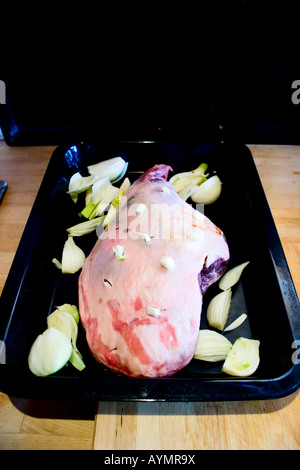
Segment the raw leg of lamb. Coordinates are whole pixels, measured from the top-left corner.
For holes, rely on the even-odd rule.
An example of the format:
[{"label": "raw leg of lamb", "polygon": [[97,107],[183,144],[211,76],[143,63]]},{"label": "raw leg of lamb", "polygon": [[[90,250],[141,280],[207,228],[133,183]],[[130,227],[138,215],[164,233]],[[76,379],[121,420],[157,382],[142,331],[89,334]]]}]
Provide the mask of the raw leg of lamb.
[{"label": "raw leg of lamb", "polygon": [[206,217],[180,198],[172,185],[166,181],[170,167],[160,164],[148,170],[130,187],[122,201],[118,216],[101,235],[84,264],[79,280],[79,307],[81,320],[84,327],[89,348],[96,359],[111,369],[135,377],[165,377],[174,374],[190,362],[193,356],[199,329],[203,294],[209,286],[219,278],[225,269],[229,258],[229,250],[223,233]]}]

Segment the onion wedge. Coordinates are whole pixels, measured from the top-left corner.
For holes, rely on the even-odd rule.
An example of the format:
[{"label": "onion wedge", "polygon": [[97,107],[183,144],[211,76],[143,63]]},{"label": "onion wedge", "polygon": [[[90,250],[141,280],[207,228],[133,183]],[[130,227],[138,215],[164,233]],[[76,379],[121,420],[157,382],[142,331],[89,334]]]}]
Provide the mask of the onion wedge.
[{"label": "onion wedge", "polygon": [[115,217],[119,209],[120,204],[121,206],[122,200],[124,195],[131,185],[130,181],[127,177],[121,185],[117,192],[114,199],[111,201],[111,205],[103,221],[103,227],[106,227]]},{"label": "onion wedge", "polygon": [[104,218],[106,216],[100,216],[102,217],[97,217],[91,220],[89,220],[68,228],[67,230],[70,236],[74,237],[77,236],[82,236],[89,233],[93,232],[101,222]]},{"label": "onion wedge", "polygon": [[227,327],[224,330],[224,332],[228,332],[233,330],[240,326],[247,318],[247,315],[244,313],[243,313],[234,321]]},{"label": "onion wedge", "polygon": [[55,328],[51,327],[46,330],[40,335],[36,339],[31,348],[28,359],[29,368],[34,375],[39,376],[47,376],[56,372],[62,368],[68,361],[72,353],[72,346],[70,341],[64,333]]},{"label": "onion wedge", "polygon": [[62,262],[60,263],[55,257],[52,261],[64,274],[67,273],[71,274],[75,273],[81,269],[85,260],[85,254],[75,243],[72,236],[69,236],[67,240],[64,245],[62,257]]},{"label": "onion wedge", "polygon": [[232,291],[229,289],[222,292],[214,297],[210,302],[207,309],[207,320],[210,326],[217,329],[222,330],[224,327],[227,320],[231,304]]},{"label": "onion wedge", "polygon": [[207,168],[207,164],[201,164],[199,167],[194,170],[187,172],[179,173],[170,178],[169,182],[174,186],[177,192],[180,192],[183,188],[192,183],[192,184],[199,185],[205,181],[206,181],[206,177],[205,172]]},{"label": "onion wedge", "polygon": [[219,288],[222,290],[226,290],[234,286],[239,280],[244,269],[250,262],[248,261],[246,262],[241,264],[227,271],[221,279],[219,283]]},{"label": "onion wedge", "polygon": [[97,204],[101,201],[103,200],[108,201],[109,204],[116,196],[119,190],[117,187],[113,186],[108,177],[105,178],[101,178],[93,184],[92,189],[92,195],[91,202],[95,204]]},{"label": "onion wedge", "polygon": [[97,176],[93,175],[85,177],[81,176],[80,172],[76,172],[70,179],[68,189],[68,194],[70,194],[74,202],[77,202],[77,198],[79,193],[83,192],[89,189],[97,179]]},{"label": "onion wedge", "polygon": [[178,194],[185,202],[198,188],[197,184],[193,183],[189,183],[182,189],[178,192]]},{"label": "onion wedge", "polygon": [[256,370],[258,366],[260,361],[259,354],[259,349],[260,341],[241,337],[236,340],[225,361],[222,368],[222,372],[224,372],[230,375],[235,376],[246,377],[252,375]]},{"label": "onion wedge", "polygon": [[108,176],[111,182],[115,182],[123,177],[127,170],[128,164],[123,158],[119,156],[88,166],[88,170],[91,175],[95,175],[103,177],[107,177]]},{"label": "onion wedge", "polygon": [[118,190],[113,200],[112,201],[112,205],[117,208],[117,207],[121,202],[124,195],[130,187],[131,185],[130,180],[127,178],[126,177]]},{"label": "onion wedge", "polygon": [[75,350],[77,350],[76,345],[77,338],[78,334],[78,327],[76,322],[74,318],[70,313],[56,310],[50,314],[47,318],[47,324],[48,328],[53,327],[59,330],[66,335],[71,342]]},{"label": "onion wedge", "polygon": [[73,237],[69,236],[67,241],[65,243],[62,256],[62,273],[75,273],[81,269],[85,260],[85,255],[83,251],[75,243]]},{"label": "onion wedge", "polygon": [[194,356],[195,359],[212,362],[224,361],[232,348],[232,344],[229,340],[219,333],[207,329],[199,330]]},{"label": "onion wedge", "polygon": [[47,317],[47,322],[48,328],[54,327],[66,335],[66,337],[70,340],[72,347],[72,352],[69,360],[75,368],[81,371],[86,367],[82,359],[82,356],[78,350],[76,345],[78,334],[78,326],[73,314],[63,311],[57,309]]},{"label": "onion wedge", "polygon": [[192,192],[191,197],[192,201],[198,204],[202,204],[207,205],[211,204],[216,201],[219,197],[221,193],[222,189],[222,183],[218,176],[214,175],[202,183],[196,190]]},{"label": "onion wedge", "polygon": [[75,305],[68,304],[64,304],[60,306],[55,307],[57,308],[56,309],[62,312],[66,312],[72,315],[74,318],[77,324],[79,323],[79,318],[80,320],[78,309]]}]

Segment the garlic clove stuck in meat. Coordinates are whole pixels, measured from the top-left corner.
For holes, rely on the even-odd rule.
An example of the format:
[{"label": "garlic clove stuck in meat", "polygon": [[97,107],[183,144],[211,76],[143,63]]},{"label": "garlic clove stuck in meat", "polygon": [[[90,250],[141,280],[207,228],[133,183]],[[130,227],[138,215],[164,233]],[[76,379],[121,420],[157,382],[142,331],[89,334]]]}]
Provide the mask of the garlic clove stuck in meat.
[{"label": "garlic clove stuck in meat", "polygon": [[172,269],[176,266],[175,262],[172,257],[168,256],[165,256],[161,258],[160,262],[161,266],[168,270]]},{"label": "garlic clove stuck in meat", "polygon": [[161,310],[158,308],[152,307],[148,307],[147,310],[147,314],[156,318],[158,318],[160,315]]}]

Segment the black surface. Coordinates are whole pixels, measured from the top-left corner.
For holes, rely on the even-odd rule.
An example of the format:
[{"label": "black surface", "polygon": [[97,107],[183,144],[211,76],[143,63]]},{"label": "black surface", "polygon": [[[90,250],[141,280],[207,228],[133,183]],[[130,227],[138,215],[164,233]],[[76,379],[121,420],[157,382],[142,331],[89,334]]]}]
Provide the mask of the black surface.
[{"label": "black surface", "polygon": [[[292,363],[293,342],[300,339],[300,307],[283,252],[250,151],[244,146],[232,146],[213,142],[185,141],[165,144],[120,143],[95,146],[78,145],[58,147],[53,154],[23,235],[0,300],[0,337],[6,345],[6,364],[0,365],[0,390],[12,396],[53,399],[205,401],[279,398],[298,390],[300,383],[300,365]],[[69,365],[53,376],[39,378],[32,375],[28,368],[27,359],[30,348],[37,335],[45,330],[47,315],[58,305],[65,303],[78,303],[77,284],[78,275],[62,275],[51,262],[53,257],[60,257],[67,232],[66,228],[78,222],[78,213],[84,205],[81,198],[76,205],[66,193],[69,177],[78,170],[84,171],[87,165],[121,154],[129,161],[128,175],[132,182],[136,175],[129,173],[137,169],[145,170],[156,163],[172,164],[175,172],[192,169],[202,162],[208,162],[210,171],[216,170],[223,182],[222,195],[214,204],[205,208],[205,214],[225,232],[231,253],[229,268],[245,261],[250,261],[239,283],[234,289],[229,321],[245,311],[249,318],[239,329],[225,334],[232,341],[241,336],[259,339],[261,361],[255,375],[245,379],[231,377],[221,373],[221,363],[211,364],[194,360],[175,376],[165,379],[134,379],[119,375],[106,369],[95,361],[89,352],[82,329],[79,330],[78,346],[88,367],[80,373]],[[205,293],[201,325],[202,329],[206,327],[206,308],[211,297],[220,291],[215,284]],[[96,233],[76,239],[76,243],[88,254],[96,240]]]},{"label": "black surface", "polygon": [[75,141],[97,142],[110,136],[116,140],[149,140],[160,138],[168,141],[174,137],[208,139],[213,135],[221,140],[243,143],[300,143],[300,104],[292,103],[293,82],[300,79],[300,49],[298,8],[295,3],[246,0],[219,2],[215,0],[182,8],[180,4],[171,8],[150,8],[146,5],[134,6],[113,4],[102,6],[100,12],[91,12],[85,17],[82,8],[79,16],[68,23],[60,22],[57,14],[50,26],[37,19],[31,25],[27,19],[23,27],[13,21],[10,28],[8,17],[0,32],[0,78],[6,82],[7,105],[0,105],[1,124],[6,141],[9,145],[70,144]]}]

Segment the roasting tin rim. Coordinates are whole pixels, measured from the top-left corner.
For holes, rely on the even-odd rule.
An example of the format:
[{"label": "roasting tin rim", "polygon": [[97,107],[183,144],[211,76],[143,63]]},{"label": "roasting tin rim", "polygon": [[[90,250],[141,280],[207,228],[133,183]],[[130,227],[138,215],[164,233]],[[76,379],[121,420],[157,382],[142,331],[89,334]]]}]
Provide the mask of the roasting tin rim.
[{"label": "roasting tin rim", "polygon": [[[214,401],[265,399],[281,398],[295,392],[300,386],[300,364],[294,364],[285,372],[273,378],[250,377],[241,379],[227,376],[222,378],[208,377],[174,377],[158,379],[138,379],[116,376],[98,379],[84,375],[76,377],[54,376],[40,378],[25,374],[20,369],[13,366],[9,362],[0,365],[0,391],[16,397],[66,399],[82,399],[112,401]],[[52,193],[47,189],[58,175],[59,162],[71,148],[78,147],[82,144],[75,144],[71,146],[59,146],[53,153],[20,242],[0,300],[0,337],[4,342],[12,327],[14,311],[20,299],[26,277],[31,267],[31,256],[34,244],[39,236],[39,230],[43,212],[47,212],[51,204]],[[264,213],[271,257],[294,340],[300,340],[300,313],[299,302],[274,222],[249,148],[243,145],[229,145],[230,151],[238,153],[244,158],[249,159],[256,182],[259,199],[262,204],[259,210]],[[158,141],[147,145],[162,145]],[[146,145],[140,142],[135,145]]]}]

